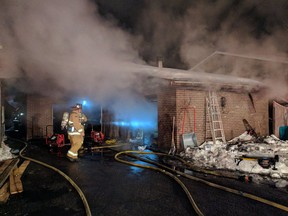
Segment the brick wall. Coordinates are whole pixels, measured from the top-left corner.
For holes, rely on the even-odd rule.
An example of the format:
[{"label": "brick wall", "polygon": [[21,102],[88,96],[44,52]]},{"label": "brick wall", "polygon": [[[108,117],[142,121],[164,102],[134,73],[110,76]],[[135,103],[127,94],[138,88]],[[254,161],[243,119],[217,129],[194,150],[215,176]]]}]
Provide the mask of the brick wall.
[{"label": "brick wall", "polygon": [[158,95],[158,147],[164,149],[170,149],[171,145],[172,135],[173,121],[173,117],[174,115],[176,119],[176,90],[173,88],[166,88],[159,92]]},{"label": "brick wall", "polygon": [[27,99],[27,139],[36,138],[41,138],[46,136],[47,135],[51,135],[53,132],[53,114],[52,103],[51,99],[43,97],[37,96],[28,96]]},{"label": "brick wall", "polygon": [[257,134],[262,135],[267,135],[269,132],[269,115],[268,111],[269,105],[269,100],[260,93],[251,94],[251,96],[248,95],[248,93],[239,93],[225,92],[221,92],[217,94],[218,96],[218,101],[222,97],[226,97],[226,106],[222,110],[222,118],[226,139],[227,140],[231,139],[242,134],[245,130],[245,128],[242,120],[246,119],[251,126],[253,127]]},{"label": "brick wall", "polygon": [[[205,142],[206,122],[206,97],[209,93],[207,91],[197,90],[188,90],[180,89],[168,91],[167,89],[159,95],[158,101],[159,123],[159,135],[158,137],[159,147],[169,148],[171,141],[169,141],[169,136],[171,140],[171,135],[172,116],[176,115],[176,132],[175,137],[177,148],[178,150],[182,148],[181,139],[182,132],[187,133],[195,131],[198,143],[199,144]],[[251,94],[245,93],[227,92],[221,91],[223,92],[217,92],[217,97],[221,111],[224,130],[226,140],[229,140],[245,132],[245,128],[243,123],[243,119],[246,119],[259,135],[268,135],[268,98],[263,97],[260,93],[255,93]],[[226,101],[221,108],[221,97],[223,97],[222,101]],[[185,122],[183,125],[184,116],[184,112],[186,112],[185,118]],[[166,120],[164,120],[164,116],[166,116]]]},{"label": "brick wall", "polygon": [[[205,102],[206,92],[202,91],[180,90],[178,89],[176,94],[177,120],[176,119],[177,125],[177,136],[176,134],[177,142],[177,149],[182,149],[181,142],[182,133],[187,133],[194,132],[197,136],[197,142],[202,141],[205,134]],[[184,118],[185,115],[185,120]]]}]

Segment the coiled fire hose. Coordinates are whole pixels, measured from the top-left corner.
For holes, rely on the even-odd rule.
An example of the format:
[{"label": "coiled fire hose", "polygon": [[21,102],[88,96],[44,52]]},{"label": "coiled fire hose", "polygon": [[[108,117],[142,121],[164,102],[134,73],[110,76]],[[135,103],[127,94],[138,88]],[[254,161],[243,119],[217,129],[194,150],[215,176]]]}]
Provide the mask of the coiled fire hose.
[{"label": "coiled fire hose", "polygon": [[23,156],[22,152],[27,148],[27,143],[19,140],[19,142],[21,142],[25,144],[25,146],[19,153],[20,157],[24,159],[29,160],[36,163],[46,167],[55,171],[65,178],[76,190],[78,193],[84,205],[85,211],[87,216],[91,216],[92,215],[90,209],[89,205],[84,194],[77,184],[67,175],[58,169],[45,163],[34,159],[29,157]]},{"label": "coiled fire hose", "polygon": [[[156,170],[166,174],[165,170],[168,170],[177,174],[185,177],[189,179],[203,183],[209,186],[229,192],[238,195],[257,201],[274,207],[284,211],[288,212],[288,207],[278,203],[259,197],[255,195],[243,192],[242,191],[230,188],[210,182],[187,174],[171,168],[156,162],[150,160],[135,156],[135,154],[153,154],[157,155],[174,157],[174,156],[163,153],[152,152],[134,151],[122,151],[124,152],[120,152],[115,155],[115,159],[118,161],[129,165],[136,166],[144,168]],[[127,154],[125,155],[131,156],[147,163],[149,163],[163,168],[164,170],[157,168],[154,167],[141,165],[126,161],[122,160],[118,158],[118,157],[123,154]],[[196,210],[194,207],[194,200],[192,203],[194,209]],[[190,201],[191,203],[191,201],[188,194],[186,193]]]}]

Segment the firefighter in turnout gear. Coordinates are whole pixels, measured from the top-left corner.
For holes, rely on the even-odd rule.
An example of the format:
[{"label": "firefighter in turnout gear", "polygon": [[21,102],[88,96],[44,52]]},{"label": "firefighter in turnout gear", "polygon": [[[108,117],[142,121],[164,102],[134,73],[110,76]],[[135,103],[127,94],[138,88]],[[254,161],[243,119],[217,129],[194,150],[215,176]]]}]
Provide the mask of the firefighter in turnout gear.
[{"label": "firefighter in turnout gear", "polygon": [[70,114],[68,124],[68,139],[69,139],[71,143],[71,147],[68,151],[67,154],[67,158],[71,161],[77,161],[78,159],[78,153],[79,149],[81,149],[83,144],[85,133],[84,128],[84,124],[87,120],[87,118],[82,112],[82,105],[80,104],[76,104],[76,105],[72,107],[72,111]]}]

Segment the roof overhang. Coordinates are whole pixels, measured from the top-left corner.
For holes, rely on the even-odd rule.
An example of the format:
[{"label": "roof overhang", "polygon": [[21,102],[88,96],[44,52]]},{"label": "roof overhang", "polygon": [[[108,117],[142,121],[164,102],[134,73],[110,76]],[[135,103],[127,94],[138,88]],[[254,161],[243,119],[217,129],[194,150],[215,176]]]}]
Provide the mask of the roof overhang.
[{"label": "roof overhang", "polygon": [[212,90],[220,90],[242,92],[256,92],[262,89],[268,88],[264,84],[256,80],[245,78],[228,75],[200,72],[178,69],[148,66],[146,65],[131,65],[133,72],[137,72],[142,78],[146,79],[146,86],[150,81],[155,87],[155,83],[159,83],[160,86],[171,86],[179,88],[191,89]]}]

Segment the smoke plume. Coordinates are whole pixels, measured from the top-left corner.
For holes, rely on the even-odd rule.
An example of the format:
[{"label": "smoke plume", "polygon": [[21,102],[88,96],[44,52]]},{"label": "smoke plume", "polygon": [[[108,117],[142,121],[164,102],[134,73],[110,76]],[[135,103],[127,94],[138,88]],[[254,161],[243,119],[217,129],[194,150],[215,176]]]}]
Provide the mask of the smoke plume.
[{"label": "smoke plume", "polygon": [[[115,110],[126,110],[133,108],[129,106],[146,106],[144,99],[139,100],[136,86],[137,77],[127,71],[126,63],[142,63],[137,53],[132,46],[131,36],[116,26],[112,19],[106,20],[100,17],[97,10],[96,4],[90,1],[68,0],[29,0],[25,1],[17,0],[1,0],[0,44],[4,47],[0,50],[1,68],[1,77],[20,77],[14,85],[26,93],[46,95],[55,98],[88,98],[96,103],[101,104]],[[139,101],[137,105],[134,100]]]},{"label": "smoke plume", "polygon": [[[138,27],[138,32],[143,32],[142,53],[144,55],[150,51],[164,57],[164,66],[172,66],[176,59],[179,67],[188,68],[193,68],[193,71],[202,72],[208,72],[218,74],[226,74],[255,79],[263,82],[270,86],[274,95],[279,95],[279,92],[284,93],[288,91],[287,85],[288,79],[287,63],[288,27],[288,4],[286,0],[272,1],[268,1],[258,0],[254,1],[244,0],[234,0],[230,1],[224,0],[197,0],[193,1],[185,0],[177,1],[146,1],[145,12],[142,13],[142,22]],[[213,55],[217,50],[226,54],[218,55]],[[242,55],[242,57],[238,57],[228,54],[235,54]]]},{"label": "smoke plume", "polygon": [[[0,45],[1,77],[22,77],[15,85],[29,93],[38,93],[59,98],[75,95],[81,97],[86,96],[103,105],[113,106],[115,110],[136,110],[134,106],[147,108],[135,102],[143,100],[140,90],[145,89],[131,68],[127,68],[128,63],[143,63],[154,64],[158,56],[164,60],[164,67],[184,68],[199,72],[208,72],[216,74],[225,74],[256,79],[269,85],[273,95],[286,94],[288,77],[287,64],[287,57],[288,3],[284,0],[273,1],[225,0],[162,0],[156,1],[144,0],[138,1],[124,0],[116,4],[102,0],[89,1],[67,0],[25,0],[0,0]],[[126,21],[123,17],[130,17]],[[108,8],[104,9],[105,3]]]}]

